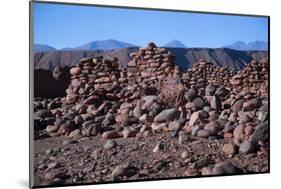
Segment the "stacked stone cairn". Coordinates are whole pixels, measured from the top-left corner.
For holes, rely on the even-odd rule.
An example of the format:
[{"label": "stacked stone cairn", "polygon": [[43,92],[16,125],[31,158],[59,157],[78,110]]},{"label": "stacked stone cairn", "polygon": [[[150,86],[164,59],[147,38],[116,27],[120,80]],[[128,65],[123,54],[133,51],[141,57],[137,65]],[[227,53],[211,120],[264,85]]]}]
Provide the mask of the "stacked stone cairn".
[{"label": "stacked stone cairn", "polygon": [[147,94],[160,94],[160,98],[166,103],[172,106],[180,104],[179,94],[183,87],[181,81],[181,73],[179,67],[174,64],[175,56],[164,48],[158,48],[155,44],[151,42],[146,48],[141,48],[136,52],[131,53],[132,60],[128,63],[128,79],[131,84],[135,83],[142,86],[144,88],[148,88]]},{"label": "stacked stone cairn", "polygon": [[233,71],[231,71],[227,68],[217,66],[209,62],[206,62],[205,59],[201,59],[198,63],[196,63],[191,67],[193,68],[188,69],[186,73],[183,74],[183,78],[184,82],[187,87],[187,88],[194,87],[204,89],[208,84],[212,84],[215,86],[230,87],[229,79],[235,74]]},{"label": "stacked stone cairn", "polygon": [[259,61],[253,60],[253,61],[231,79],[230,82],[233,86],[233,87],[237,88],[241,90],[246,88],[252,91],[258,91],[263,95],[267,95],[268,91],[268,70],[269,66],[268,65],[268,61],[266,60]]},{"label": "stacked stone cairn", "polygon": [[84,99],[86,104],[89,101],[93,101],[93,96],[92,94],[94,90],[101,89],[109,89],[110,87],[118,85],[118,79],[120,76],[120,72],[119,74],[117,59],[111,61],[103,58],[104,57],[99,57],[95,58],[85,58],[81,59],[78,65],[70,69],[71,77],[71,82],[66,92],[67,93],[66,100],[67,104],[74,104],[77,100]]},{"label": "stacked stone cairn", "polygon": [[159,84],[165,77],[170,76],[176,77],[180,78],[180,72],[178,67],[174,63],[175,56],[169,52],[164,48],[159,48],[152,42],[147,45],[149,47],[141,48],[136,52],[131,53],[130,55],[132,59],[128,64],[128,80],[132,83],[134,82],[154,86],[160,87]]}]

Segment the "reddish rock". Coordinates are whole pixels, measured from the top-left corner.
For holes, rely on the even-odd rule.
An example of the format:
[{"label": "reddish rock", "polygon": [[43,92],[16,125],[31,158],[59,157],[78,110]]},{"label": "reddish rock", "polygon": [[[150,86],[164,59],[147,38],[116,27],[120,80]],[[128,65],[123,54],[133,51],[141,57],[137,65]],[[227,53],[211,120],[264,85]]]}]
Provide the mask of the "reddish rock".
[{"label": "reddish rock", "polygon": [[76,129],[74,130],[70,133],[69,134],[68,136],[71,137],[71,138],[76,136],[80,134],[81,130],[80,132],[80,129]]},{"label": "reddish rock", "polygon": [[202,129],[198,131],[197,134],[198,137],[208,138],[211,134],[208,130]]},{"label": "reddish rock", "polygon": [[102,137],[105,139],[119,138],[120,136],[120,135],[117,131],[113,130],[111,131],[107,131],[102,134]]},{"label": "reddish rock", "polygon": [[220,126],[218,122],[216,121],[212,121],[210,122],[204,126],[204,129],[209,131],[212,135],[217,134],[217,133],[220,129]]},{"label": "reddish rock", "polygon": [[233,134],[235,138],[239,138],[238,139],[243,137],[244,130],[245,126],[242,124],[239,125],[234,129]]},{"label": "reddish rock", "polygon": [[244,101],[245,103],[244,99],[239,99],[241,100],[236,101],[231,108],[233,112],[237,112],[242,110],[243,106]]},{"label": "reddish rock", "polygon": [[199,174],[198,170],[196,169],[189,169],[185,171],[184,174],[186,176],[198,176]]},{"label": "reddish rock", "polygon": [[70,69],[70,74],[73,75],[77,75],[81,74],[81,69],[78,67],[74,67]]},{"label": "reddish rock", "polygon": [[235,144],[231,143],[227,143],[223,145],[222,150],[222,151],[228,155],[232,155],[235,154],[236,150],[236,148]]}]

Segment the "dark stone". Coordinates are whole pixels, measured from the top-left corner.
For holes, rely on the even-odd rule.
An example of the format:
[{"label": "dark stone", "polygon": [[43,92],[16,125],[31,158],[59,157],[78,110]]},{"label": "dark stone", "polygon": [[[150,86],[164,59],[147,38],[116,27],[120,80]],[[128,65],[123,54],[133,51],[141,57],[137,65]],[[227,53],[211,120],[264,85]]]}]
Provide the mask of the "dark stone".
[{"label": "dark stone", "polygon": [[205,102],[201,97],[197,97],[192,101],[193,107],[195,107],[197,109],[201,109],[205,106]]},{"label": "dark stone", "polygon": [[245,154],[247,154],[253,152],[255,148],[254,144],[250,141],[246,140],[247,141],[243,141],[240,145],[239,148],[239,152]]},{"label": "dark stone", "polygon": [[240,169],[234,166],[233,165],[231,162],[220,162],[222,163],[217,163],[213,169],[213,173],[214,175],[218,175],[235,174],[244,173]]},{"label": "dark stone", "polygon": [[208,96],[213,96],[214,95],[216,91],[216,87],[212,84],[211,83],[209,84],[208,85],[205,90],[205,94]]},{"label": "dark stone", "polygon": [[211,100],[211,104],[210,102],[211,108],[213,108],[214,110],[221,111],[222,109],[222,103],[220,97],[218,95],[214,95]]},{"label": "dark stone", "polygon": [[154,120],[155,122],[159,122],[170,121],[176,119],[179,115],[179,111],[177,109],[173,108],[169,109],[164,110],[155,117]]},{"label": "dark stone", "polygon": [[195,98],[197,97],[197,93],[195,89],[194,88],[190,88],[192,89],[189,89],[189,91],[185,93],[185,97],[187,101],[192,102],[194,99]]},{"label": "dark stone", "polygon": [[265,122],[261,124],[262,125],[257,126],[254,132],[251,136],[250,139],[250,141],[254,143],[258,143],[259,141],[263,141],[263,142],[268,140],[269,136],[269,130],[268,121]]}]

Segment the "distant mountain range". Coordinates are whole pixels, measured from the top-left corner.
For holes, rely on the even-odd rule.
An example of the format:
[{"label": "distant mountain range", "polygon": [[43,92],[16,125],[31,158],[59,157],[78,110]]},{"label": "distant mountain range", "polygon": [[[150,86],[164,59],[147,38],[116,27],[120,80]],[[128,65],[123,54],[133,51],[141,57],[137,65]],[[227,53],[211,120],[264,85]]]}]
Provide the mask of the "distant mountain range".
[{"label": "distant mountain range", "polygon": [[43,52],[62,51],[67,51],[86,50],[109,50],[125,48],[131,47],[135,47],[137,46],[129,43],[128,43],[111,39],[107,40],[101,40],[93,41],[88,43],[74,48],[68,47],[60,49],[57,49],[48,45],[39,44],[35,44],[34,47],[34,52]]},{"label": "distant mountain range", "polygon": [[[137,47],[139,46],[130,43],[119,41],[112,39],[108,39],[110,40],[105,40],[93,41],[83,45],[76,47],[72,48],[68,47],[67,48],[57,49],[48,45],[40,44],[35,44],[34,47],[34,52],[44,52],[63,51],[67,51],[88,50],[86,51],[95,50],[110,50],[126,48],[131,47]],[[223,47],[221,48],[226,48],[243,51],[256,50],[261,51],[268,50],[268,43],[263,41],[256,41],[248,43],[242,42],[243,41],[239,41],[232,44]],[[178,40],[173,40],[168,43],[164,45],[163,46],[163,47],[174,48],[187,48],[185,44]]]},{"label": "distant mountain range", "polygon": [[241,50],[245,51],[250,50],[266,50],[267,52],[268,48],[268,43],[263,41],[256,41],[247,43],[240,41],[238,41],[230,45],[224,47],[227,48],[228,48],[236,50]]},{"label": "distant mountain range", "polygon": [[[260,60],[268,57],[268,51],[239,51],[231,49],[225,48],[218,48],[214,49],[206,48],[167,48],[167,50],[176,55],[175,63],[183,70],[190,68],[193,64],[197,62],[201,59],[205,59],[207,61],[219,66],[228,67],[233,70],[239,70],[243,68],[254,59],[256,60]],[[52,70],[56,65],[60,65],[62,67],[69,67],[74,65],[78,63],[81,58],[86,57],[104,56],[105,58],[112,59],[112,57],[118,57],[118,62],[120,67],[127,67],[127,63],[131,60],[130,53],[138,50],[138,47],[130,47],[126,48],[104,51],[100,50],[88,51],[83,50],[67,51],[41,52],[35,53],[34,59],[35,65],[35,69]]]}]

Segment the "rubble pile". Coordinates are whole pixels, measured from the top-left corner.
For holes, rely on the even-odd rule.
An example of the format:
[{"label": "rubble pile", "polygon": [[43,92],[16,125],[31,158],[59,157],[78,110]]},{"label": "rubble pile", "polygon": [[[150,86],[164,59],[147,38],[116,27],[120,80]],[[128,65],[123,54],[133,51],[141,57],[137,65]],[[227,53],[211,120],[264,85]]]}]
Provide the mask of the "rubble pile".
[{"label": "rubble pile", "polygon": [[[237,162],[243,162],[245,172],[265,172],[269,171],[268,162],[269,141],[268,82],[268,65],[267,61],[250,63],[245,69],[236,74],[225,68],[219,67],[202,60],[187,71],[183,73],[173,63],[175,57],[164,48],[159,48],[153,43],[149,43],[147,48],[142,48],[131,54],[132,58],[127,69],[118,69],[117,59],[107,60],[102,57],[88,58],[81,59],[78,65],[70,69],[71,81],[64,98],[46,99],[37,98],[34,102],[34,112],[35,130],[39,133],[37,137],[65,137],[70,138],[62,143],[67,146],[75,141],[94,140],[98,144],[102,142],[103,146],[91,152],[90,156],[94,156],[96,162],[103,161],[102,165],[115,164],[98,176],[102,179],[117,178],[126,178],[126,171],[132,168],[129,164],[119,165],[126,158],[133,163],[138,176],[154,174],[159,176],[163,176],[162,166],[169,165],[164,163],[157,168],[148,166],[160,163],[138,164],[143,161],[151,161],[158,153],[160,160],[167,153],[163,161],[167,161],[178,152],[181,160],[180,164],[177,159],[173,159],[171,165],[175,162],[179,163],[177,169],[182,171],[174,175],[188,176],[243,173],[241,166],[237,167]],[[118,164],[113,160],[105,159],[111,157],[104,155],[115,149],[120,149],[111,154],[119,160]],[[125,154],[119,144],[125,147],[136,144],[134,148],[128,147]],[[143,155],[131,155],[135,150],[139,150]],[[138,161],[133,160],[147,156],[147,160]],[[254,161],[263,161],[262,166],[257,166]],[[171,175],[177,170],[170,169]],[[97,155],[103,150],[102,156]],[[86,175],[84,179],[91,179]],[[193,146],[197,148],[191,150]]]}]

